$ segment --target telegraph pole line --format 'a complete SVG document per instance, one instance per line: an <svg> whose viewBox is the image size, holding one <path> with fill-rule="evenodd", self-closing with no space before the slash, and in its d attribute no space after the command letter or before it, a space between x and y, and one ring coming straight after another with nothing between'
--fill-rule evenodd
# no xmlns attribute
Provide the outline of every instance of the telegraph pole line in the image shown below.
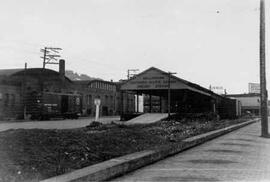
<svg viewBox="0 0 270 182"><path fill-rule="evenodd" d="M171 75L176 74L175 72L168 72L168 118L170 121L171 109Z"/></svg>
<svg viewBox="0 0 270 182"><path fill-rule="evenodd" d="M135 76L137 71L139 71L139 69L128 69L127 73L127 77L128 81L132 76ZM132 72L134 73L131 73Z"/></svg>
<svg viewBox="0 0 270 182"><path fill-rule="evenodd" d="M43 62L43 70L45 68L46 60L47 51L47 47L44 48ZM42 50L41 49L41 51L42 51Z"/></svg>
<svg viewBox="0 0 270 182"><path fill-rule="evenodd" d="M27 63L25 63L25 65L23 77L23 92L22 96L23 100L23 108L24 106L23 110L24 108L23 113L23 117L25 121L27 114L26 116L27 112L26 114L27 110L26 106L27 107L26 103L27 99L26 86L26 75L27 67Z"/></svg>
<svg viewBox="0 0 270 182"><path fill-rule="evenodd" d="M266 76L265 69L266 71L265 62L265 4L264 0L260 0L260 87L261 107L261 136L264 137L269 137L268 130L268 116L267 99L266 80Z"/></svg>
<svg viewBox="0 0 270 182"><path fill-rule="evenodd" d="M44 49L39 50L43 53L43 57L41 57L43 60L43 69L45 69L47 63L48 64L60 64L56 61L59 60L56 58L60 58L60 56L59 51L63 49L60 48L52 47L44 47Z"/></svg>

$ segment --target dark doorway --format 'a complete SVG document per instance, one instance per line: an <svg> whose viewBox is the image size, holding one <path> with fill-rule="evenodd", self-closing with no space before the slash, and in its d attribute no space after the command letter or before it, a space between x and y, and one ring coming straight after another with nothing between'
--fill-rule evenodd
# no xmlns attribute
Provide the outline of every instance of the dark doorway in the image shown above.
<svg viewBox="0 0 270 182"><path fill-rule="evenodd" d="M63 95L61 99L61 113L64 113L68 112L68 104L69 104L68 100L68 96Z"/></svg>

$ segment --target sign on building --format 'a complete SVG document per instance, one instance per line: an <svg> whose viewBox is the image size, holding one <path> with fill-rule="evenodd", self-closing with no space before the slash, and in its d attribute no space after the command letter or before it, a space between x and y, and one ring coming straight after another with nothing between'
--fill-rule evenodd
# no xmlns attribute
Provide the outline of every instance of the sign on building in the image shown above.
<svg viewBox="0 0 270 182"><path fill-rule="evenodd" d="M217 94L225 94L225 91L223 87L221 86L211 86L210 84L210 90Z"/></svg>
<svg viewBox="0 0 270 182"><path fill-rule="evenodd" d="M120 88L123 90L167 90L168 88L169 83L168 78L168 74L164 72L158 70L154 68L152 68L141 74L140 74L131 79L125 84ZM174 78L176 77L171 77L170 82L170 88L173 89L187 89L190 87L185 84L186 83L179 81L181 80Z"/></svg>
<svg viewBox="0 0 270 182"><path fill-rule="evenodd" d="M248 88L249 92L250 93L260 93L260 84L258 83L249 83L248 86L249 90Z"/></svg>

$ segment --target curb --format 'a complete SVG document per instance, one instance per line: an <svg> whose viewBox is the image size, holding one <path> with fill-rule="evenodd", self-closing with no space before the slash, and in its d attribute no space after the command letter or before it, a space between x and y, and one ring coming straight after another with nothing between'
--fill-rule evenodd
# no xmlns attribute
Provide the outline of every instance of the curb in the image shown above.
<svg viewBox="0 0 270 182"><path fill-rule="evenodd" d="M84 181L101 181L108 180L139 168L155 162L162 159L193 147L201 144L205 142L238 129L250 124L255 123L261 119L255 119L253 120L231 126L192 137L183 140L183 143L174 145L174 146L162 149L156 150L146 150L130 154L116 158L112 159L93 165L77 170L73 171L69 173L46 179L40 182L62 182L77 181L75 182Z"/></svg>

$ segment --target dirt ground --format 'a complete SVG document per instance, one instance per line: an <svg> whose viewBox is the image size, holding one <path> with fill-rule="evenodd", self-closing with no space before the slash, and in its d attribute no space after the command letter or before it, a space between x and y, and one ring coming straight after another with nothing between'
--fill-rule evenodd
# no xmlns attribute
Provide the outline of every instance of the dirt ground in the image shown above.
<svg viewBox="0 0 270 182"><path fill-rule="evenodd" d="M128 126L114 123L105 125L94 123L91 127L87 127L76 129L63 130L27 129L8 130L0 133L0 181L37 181L78 169L107 160L127 154L147 149L153 149L172 145L176 142L180 142L185 138L228 126L242 122L248 119L226 120L214 121L190 119L178 119L169 121L164 120L154 124Z"/></svg>

